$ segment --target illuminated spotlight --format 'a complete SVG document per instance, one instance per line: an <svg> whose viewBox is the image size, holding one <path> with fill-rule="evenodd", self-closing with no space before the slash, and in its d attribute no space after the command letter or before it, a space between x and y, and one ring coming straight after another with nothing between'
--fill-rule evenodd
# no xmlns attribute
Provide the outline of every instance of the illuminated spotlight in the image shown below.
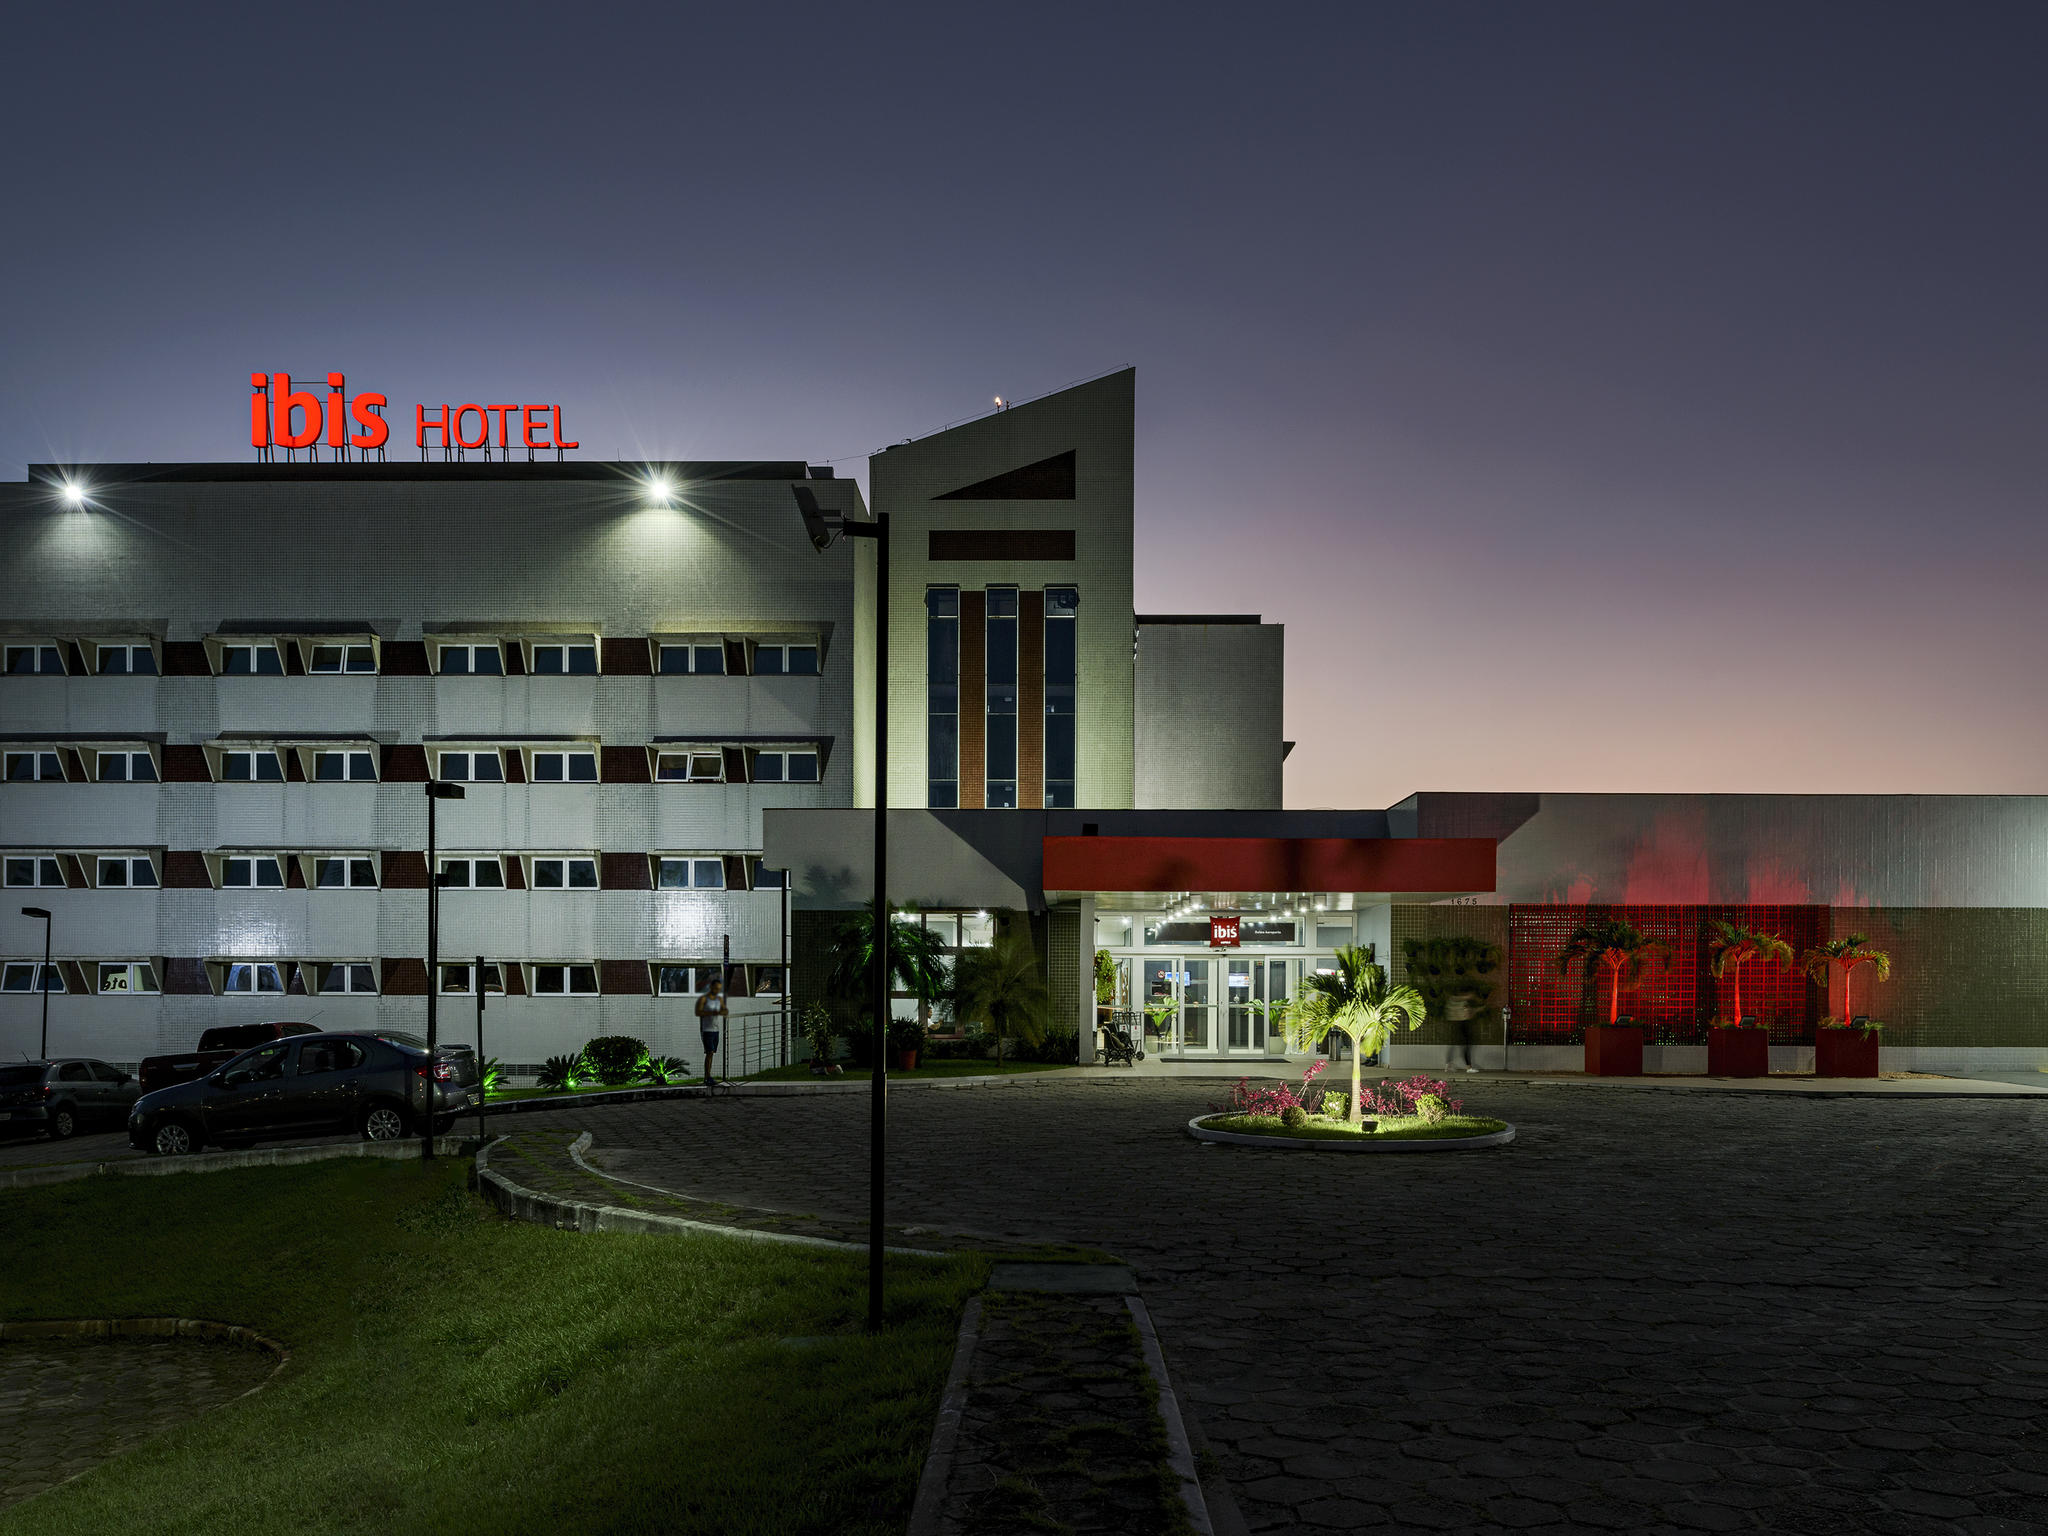
<svg viewBox="0 0 2048 1536"><path fill-rule="evenodd" d="M672 505L675 489L672 479L665 475L657 474L649 477L646 486L646 494L650 504L665 508Z"/></svg>
<svg viewBox="0 0 2048 1536"><path fill-rule="evenodd" d="M72 510L83 509L87 500L87 490L83 484L66 479L61 486L61 496L65 505Z"/></svg>

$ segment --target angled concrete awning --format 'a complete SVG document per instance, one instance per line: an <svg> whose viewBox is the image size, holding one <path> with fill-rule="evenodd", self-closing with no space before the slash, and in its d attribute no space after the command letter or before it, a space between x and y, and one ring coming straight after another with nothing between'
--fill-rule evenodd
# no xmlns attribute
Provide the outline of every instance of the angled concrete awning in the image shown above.
<svg viewBox="0 0 2048 1536"><path fill-rule="evenodd" d="M926 809L907 809L888 812L890 901L927 907L1024 910L1042 909L1043 899L1035 879L1036 837L1024 844L1028 857L1000 862L1001 848L992 853L976 847ZM792 903L799 908L851 909L872 901L874 812L867 809L770 809L763 811L763 861L768 867L789 869Z"/></svg>

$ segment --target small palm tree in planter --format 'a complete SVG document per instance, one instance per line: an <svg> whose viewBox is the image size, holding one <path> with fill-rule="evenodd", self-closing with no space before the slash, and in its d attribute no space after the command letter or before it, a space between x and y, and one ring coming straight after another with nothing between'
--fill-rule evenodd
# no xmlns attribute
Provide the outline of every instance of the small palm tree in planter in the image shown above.
<svg viewBox="0 0 2048 1536"><path fill-rule="evenodd" d="M1769 1040L1766 1029L1744 1030L1741 992L1742 968L1753 961L1775 965L1783 972L1794 964L1794 951L1783 938L1716 919L1711 922L1708 942L1710 975L1727 985L1733 1008L1728 1016L1714 1018L1708 1030L1709 1073L1716 1076L1757 1077L1768 1076Z"/></svg>
<svg viewBox="0 0 2048 1536"><path fill-rule="evenodd" d="M1891 967L1890 955L1870 945L1865 934L1854 934L1810 947L1801 958L1807 973L1815 982L1826 985L1832 972L1840 971L1843 986L1842 1015L1823 1019L1815 1037L1815 1073L1822 1077L1877 1077L1879 1073L1878 1038L1884 1024L1872 1019L1859 1029L1852 1021L1851 991L1855 970L1868 965L1876 982L1888 981Z"/></svg>
<svg viewBox="0 0 2048 1536"><path fill-rule="evenodd" d="M1030 1046L1041 1043L1052 1018L1052 1003L1029 933L1021 922L1001 925L992 947L968 950L961 955L956 969L956 1016L964 1023L981 1023L997 1037L997 1064L1002 1066L1005 1043L1012 1035Z"/></svg>
<svg viewBox="0 0 2048 1536"><path fill-rule="evenodd" d="M1586 1029L1586 1071L1593 1075L1640 1075L1642 1070L1642 1028L1618 1025L1619 995L1622 987L1636 985L1653 964L1669 958L1669 945L1649 937L1623 919L1608 917L1583 920L1570 934L1555 963L1559 976L1568 976L1576 965L1591 970L1596 964L1607 993L1607 1024Z"/></svg>
<svg viewBox="0 0 2048 1536"><path fill-rule="evenodd" d="M845 1031L854 1048L855 1059L865 1065L872 1047L872 1011L874 992L874 920L870 908L849 914L834 936L827 951L830 965L825 992L839 1018L849 1021L869 1020ZM944 954L934 935L925 927L891 916L888 955L892 991L912 992L924 1001L943 994L948 985Z"/></svg>
<svg viewBox="0 0 2048 1536"><path fill-rule="evenodd" d="M1396 1029L1414 1030L1424 1022L1428 1010L1422 995L1413 985L1390 985L1385 969L1373 962L1371 948L1346 947L1335 951L1336 970L1304 977L1299 993L1285 1006L1284 1021L1297 1049L1319 1047L1333 1031L1346 1035L1352 1044L1349 1119L1355 1123L1362 1119L1361 1068L1363 1056L1383 1051Z"/></svg>

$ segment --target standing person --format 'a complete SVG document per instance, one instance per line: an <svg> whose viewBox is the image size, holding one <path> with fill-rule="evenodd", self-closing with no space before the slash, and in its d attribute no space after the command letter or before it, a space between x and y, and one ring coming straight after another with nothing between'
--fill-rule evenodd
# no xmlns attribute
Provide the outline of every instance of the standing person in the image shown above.
<svg viewBox="0 0 2048 1536"><path fill-rule="evenodd" d="M722 979L714 979L695 1005L704 1051L704 1079L707 1089L712 1086L714 1061L728 1012L728 1004Z"/></svg>

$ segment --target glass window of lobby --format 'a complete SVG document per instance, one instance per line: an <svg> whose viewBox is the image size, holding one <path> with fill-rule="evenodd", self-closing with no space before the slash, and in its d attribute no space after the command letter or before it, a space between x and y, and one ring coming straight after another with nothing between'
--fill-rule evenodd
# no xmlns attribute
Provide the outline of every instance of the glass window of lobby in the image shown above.
<svg viewBox="0 0 2048 1536"><path fill-rule="evenodd" d="M1075 807L1078 588L1054 587L1045 589L1044 656L1044 806L1050 809Z"/></svg>
<svg viewBox="0 0 2048 1536"><path fill-rule="evenodd" d="M1018 589L990 587L986 594L986 796L984 803L989 809L1017 807L1018 745Z"/></svg>

